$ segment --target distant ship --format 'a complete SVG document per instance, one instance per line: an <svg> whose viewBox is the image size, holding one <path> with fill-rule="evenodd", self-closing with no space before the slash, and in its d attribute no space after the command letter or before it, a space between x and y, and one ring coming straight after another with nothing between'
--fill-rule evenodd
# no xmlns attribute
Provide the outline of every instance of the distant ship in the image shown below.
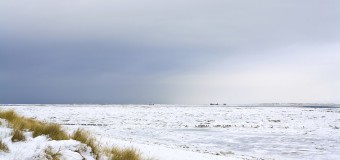
<svg viewBox="0 0 340 160"><path fill-rule="evenodd" d="M219 103L210 103L210 105L219 105ZM223 103L223 105L226 105L226 103Z"/></svg>

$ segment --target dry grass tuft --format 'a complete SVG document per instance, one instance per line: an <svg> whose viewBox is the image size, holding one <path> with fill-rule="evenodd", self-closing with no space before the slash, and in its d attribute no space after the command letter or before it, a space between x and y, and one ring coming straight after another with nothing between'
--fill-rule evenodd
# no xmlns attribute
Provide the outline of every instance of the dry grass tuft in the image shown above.
<svg viewBox="0 0 340 160"><path fill-rule="evenodd" d="M26 118L18 115L12 110L8 110L10 111L0 111L0 118L6 119L10 124L13 128L15 130L28 130L33 132L33 137L36 137L41 135L45 135L54 140L66 140L70 139L70 138L66 132L62 130L61 126L57 124L49 123L45 123L35 120L31 118Z"/></svg>
<svg viewBox="0 0 340 160"><path fill-rule="evenodd" d="M100 153L101 149L100 150L99 144L96 143L96 139L95 138L91 136L89 132L82 129L78 129L72 134L71 138L75 140L79 141L85 144L87 144L87 146L88 146L92 149L92 153L96 156L98 157Z"/></svg>
<svg viewBox="0 0 340 160"><path fill-rule="evenodd" d="M9 152L9 150L6 144L1 141L3 140L0 140L0 152Z"/></svg>
<svg viewBox="0 0 340 160"><path fill-rule="evenodd" d="M136 150L131 148L129 149L121 149L114 147L110 148L108 148L104 149L104 154L111 160L140 160L142 159L140 155Z"/></svg>
<svg viewBox="0 0 340 160"><path fill-rule="evenodd" d="M109 159L110 160L140 160L142 159L139 153L134 149L119 149L115 147L110 148L106 148L100 147L95 138L91 136L91 134L87 131L82 129L78 129L72 134L71 138L75 140L79 141L85 144L91 148L92 149L92 153L99 159L99 156L103 156L104 155L108 157Z"/></svg>
<svg viewBox="0 0 340 160"><path fill-rule="evenodd" d="M22 131L18 130L19 129L14 129L11 134L12 136L11 140L13 141L11 142L25 141L26 139Z"/></svg>
<svg viewBox="0 0 340 160"><path fill-rule="evenodd" d="M62 130L61 126L57 124L49 123L41 123L37 125L33 125L31 129L32 129L33 133L33 137L36 137L42 135L46 135L50 138L54 140L66 140L70 139L70 138L66 132Z"/></svg>
<svg viewBox="0 0 340 160"><path fill-rule="evenodd" d="M60 153L60 149L59 148L58 152L54 153L52 150L52 148L53 147L49 146L44 150L45 154L45 158L49 160L60 160L60 157L63 155Z"/></svg>
<svg viewBox="0 0 340 160"><path fill-rule="evenodd" d="M13 121L13 119L14 119L18 116L13 110L9 110L7 111L1 111L0 114L0 118L6 119L8 121Z"/></svg>

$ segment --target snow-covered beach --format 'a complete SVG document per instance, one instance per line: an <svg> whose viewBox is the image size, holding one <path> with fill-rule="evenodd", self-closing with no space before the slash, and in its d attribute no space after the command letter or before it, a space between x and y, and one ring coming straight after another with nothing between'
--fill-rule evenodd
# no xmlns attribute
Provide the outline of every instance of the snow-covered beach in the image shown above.
<svg viewBox="0 0 340 160"><path fill-rule="evenodd" d="M0 109L13 109L21 115L60 124L71 132L80 127L90 131L103 143L109 145L113 144L123 147L133 146L145 156L161 160L180 159L262 159L340 159L340 108L334 107L304 107L299 105L277 106L273 107L269 106L264 107L260 105L250 106L236 106L182 105L3 105Z"/></svg>

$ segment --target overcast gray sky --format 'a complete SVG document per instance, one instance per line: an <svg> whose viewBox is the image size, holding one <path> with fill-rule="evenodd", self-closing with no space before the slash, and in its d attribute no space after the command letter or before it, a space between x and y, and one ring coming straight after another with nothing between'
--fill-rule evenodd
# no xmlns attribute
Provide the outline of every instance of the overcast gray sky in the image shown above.
<svg viewBox="0 0 340 160"><path fill-rule="evenodd" d="M225 103L303 102L340 103L340 1L336 0L212 0L99 0L34 0L30 1L14 0L0 0L0 103L169 103L198 104L214 102Z"/></svg>

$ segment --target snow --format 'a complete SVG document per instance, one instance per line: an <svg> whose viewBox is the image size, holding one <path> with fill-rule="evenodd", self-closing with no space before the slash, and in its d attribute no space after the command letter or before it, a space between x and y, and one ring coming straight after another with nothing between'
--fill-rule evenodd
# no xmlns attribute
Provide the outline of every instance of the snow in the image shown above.
<svg viewBox="0 0 340 160"><path fill-rule="evenodd" d="M40 136L33 138L31 132L25 132L26 141L13 142L12 143L10 133L13 130L2 125L0 128L2 143L6 144L8 146L9 152L0 152L0 159L17 160L28 160L37 159L42 160L47 159L45 152L45 150L50 149L52 153L61 153L61 159L70 160L82 160L84 157L88 160L95 160L90 153L91 149L84 144L74 140L63 140L57 141L51 140L45 136Z"/></svg>
<svg viewBox="0 0 340 160"><path fill-rule="evenodd" d="M91 131L103 144L124 147L133 147L140 151L144 156L161 160L176 159L180 160L191 159L203 160L208 159L218 160L225 159L340 159L340 109L334 106L330 107L319 105L313 105L309 107L299 104L274 104L272 108L268 103L265 107L257 105L242 106L236 105L231 106L177 105L12 105L0 106L4 109L13 109L22 115L60 124L71 132L80 127Z"/></svg>

